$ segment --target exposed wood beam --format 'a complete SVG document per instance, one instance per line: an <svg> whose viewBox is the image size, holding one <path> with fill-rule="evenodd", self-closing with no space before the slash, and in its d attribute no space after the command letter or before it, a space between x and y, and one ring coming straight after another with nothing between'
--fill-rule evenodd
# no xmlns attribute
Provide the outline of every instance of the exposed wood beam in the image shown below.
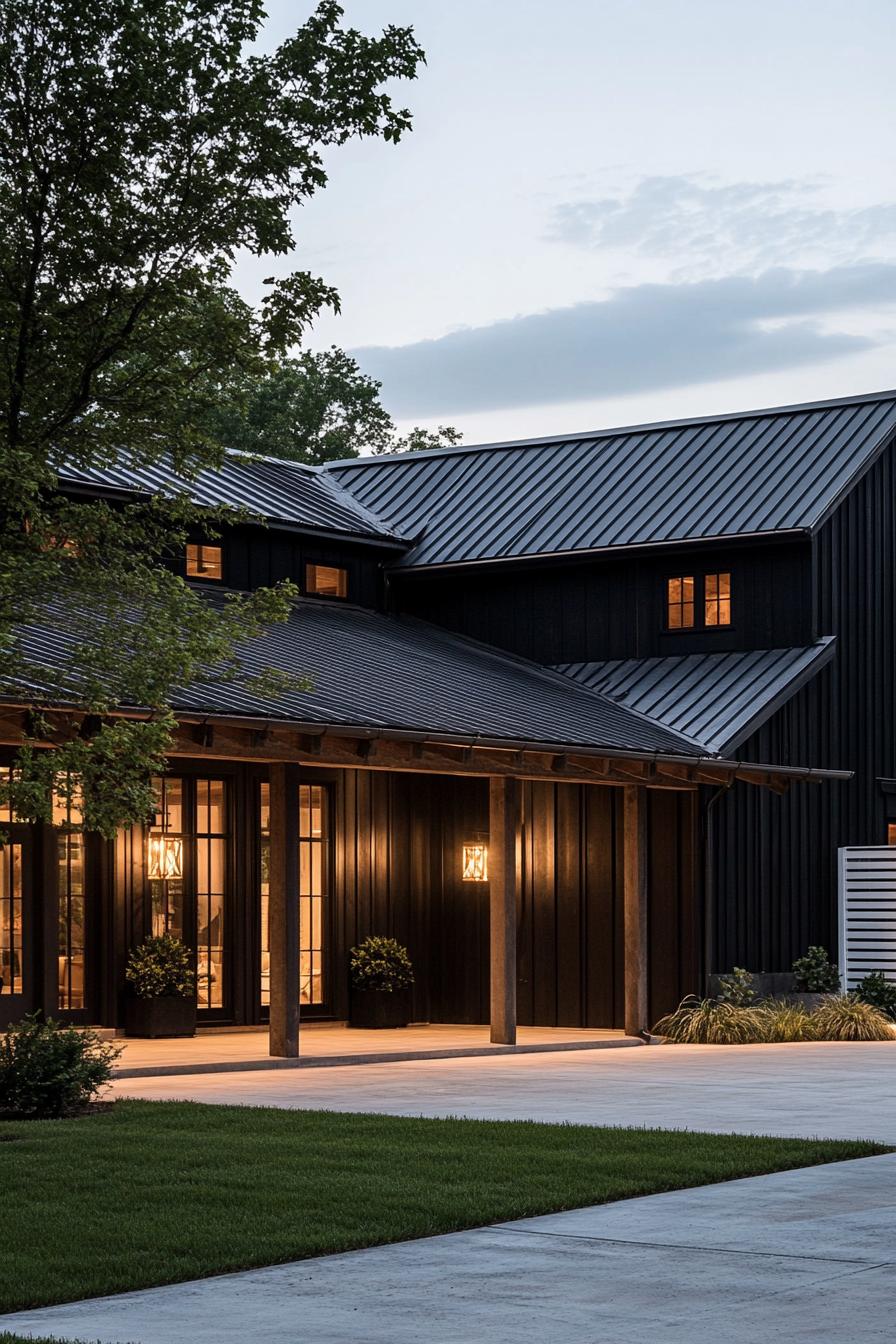
<svg viewBox="0 0 896 1344"><path fill-rule="evenodd" d="M521 804L519 782L513 778L502 776L489 779L489 831L490 973L490 1037L493 1044L516 1044L517 1010L516 923L521 861Z"/></svg>
<svg viewBox="0 0 896 1344"><path fill-rule="evenodd" d="M647 798L644 786L630 785L624 793L624 1022L626 1034L633 1035L648 1029L647 873Z"/></svg>
<svg viewBox="0 0 896 1344"><path fill-rule="evenodd" d="M269 1054L278 1057L297 1057L299 1053L299 968L298 775L297 766L274 762L269 771L269 917L270 1003Z"/></svg>

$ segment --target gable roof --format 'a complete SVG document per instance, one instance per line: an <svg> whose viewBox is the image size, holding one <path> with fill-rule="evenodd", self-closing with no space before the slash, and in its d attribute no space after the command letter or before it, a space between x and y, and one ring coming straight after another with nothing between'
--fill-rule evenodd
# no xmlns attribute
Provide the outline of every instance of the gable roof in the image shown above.
<svg viewBox="0 0 896 1344"><path fill-rule="evenodd" d="M169 459L146 465L131 465L123 453L115 464L87 469L64 463L57 468L62 486L102 493L147 495L184 492L196 503L210 507L230 506L244 509L263 517L267 522L304 531L354 537L390 545L404 545L398 533L342 487L338 479L319 468L287 460L228 452L219 468L204 468L188 478L178 475Z"/></svg>
<svg viewBox="0 0 896 1344"><path fill-rule="evenodd" d="M826 637L809 647L724 653L696 654L613 661L569 663L556 668L581 684L668 726L713 754L734 750L831 660L835 649L835 637Z"/></svg>
<svg viewBox="0 0 896 1344"><path fill-rule="evenodd" d="M720 538L813 531L896 431L896 391L870 395L724 416L660 423L575 436L426 451L394 457L360 459L331 465L327 470L360 502L405 535L417 538L416 545L398 562L399 566L440 566Z"/></svg>

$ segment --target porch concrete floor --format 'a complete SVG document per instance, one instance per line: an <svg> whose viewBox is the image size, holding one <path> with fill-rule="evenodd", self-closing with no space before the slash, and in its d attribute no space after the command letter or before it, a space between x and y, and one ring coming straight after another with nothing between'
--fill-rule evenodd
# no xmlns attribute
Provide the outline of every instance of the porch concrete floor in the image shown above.
<svg viewBox="0 0 896 1344"><path fill-rule="evenodd" d="M568 1344L640 1344L656 1338L666 1344L749 1344L780 1339L796 1344L872 1344L892 1340L896 1230L896 1154L646 1197L442 1236L1 1317L0 1330L119 1344L243 1344L266 1339L301 1344L516 1344L525 1338Z"/></svg>
<svg viewBox="0 0 896 1344"><path fill-rule="evenodd" d="M358 1030L338 1023L309 1023L300 1028L300 1057L296 1059L272 1059L268 1053L268 1028L200 1030L192 1039L121 1040L122 1052L115 1069L116 1078L130 1078L331 1066L409 1060L442 1059L501 1054L541 1053L644 1045L640 1040L627 1037L620 1031L587 1029L519 1027L516 1046L491 1045L488 1026L470 1025L416 1024L397 1030Z"/></svg>
<svg viewBox="0 0 896 1344"><path fill-rule="evenodd" d="M432 1116L455 1116L681 1128L710 1131L839 1138L868 1138L896 1144L896 1041L879 1043L821 1043L719 1047L654 1046L650 1047L362 1064L354 1068L281 1072L266 1071L219 1076L122 1080L112 1085L115 1094L153 1099L184 1098L204 1102Z"/></svg>

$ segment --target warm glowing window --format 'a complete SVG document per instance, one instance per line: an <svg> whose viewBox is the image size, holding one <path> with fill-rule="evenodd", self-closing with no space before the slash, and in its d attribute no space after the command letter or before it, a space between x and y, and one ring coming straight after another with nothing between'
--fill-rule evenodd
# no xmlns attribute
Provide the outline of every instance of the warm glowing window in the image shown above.
<svg viewBox="0 0 896 1344"><path fill-rule="evenodd" d="M147 842L147 861L152 917L152 933L157 936L168 933L181 939L185 938L185 898L183 854L185 824L184 811L184 782L181 778L167 777L154 780L157 798L156 814Z"/></svg>
<svg viewBox="0 0 896 1344"><path fill-rule="evenodd" d="M325 785L300 785L298 826L300 947L300 1004L310 1006L323 1004L325 996L325 932L330 879L329 791ZM261 909L261 1003L266 1007L270 1002L270 952L269 929L270 862L270 791L267 782L260 785Z"/></svg>
<svg viewBox="0 0 896 1344"><path fill-rule="evenodd" d="M887 830L887 841L888 845L896 845L896 823L888 823Z"/></svg>
<svg viewBox="0 0 896 1344"><path fill-rule="evenodd" d="M343 599L347 597L347 571L342 568L313 564L307 564L306 569L306 593L312 595Z"/></svg>
<svg viewBox="0 0 896 1344"><path fill-rule="evenodd" d="M695 581L693 576L672 577L667 580L667 625L669 629L680 629L693 627L695 623Z"/></svg>
<svg viewBox="0 0 896 1344"><path fill-rule="evenodd" d="M221 1008L223 1004L224 953L224 920L226 848L227 833L225 784L224 780L200 779L196 783L196 891L197 913L197 1004L199 1008Z"/></svg>
<svg viewBox="0 0 896 1344"><path fill-rule="evenodd" d="M21 995L26 987L24 981L23 924L23 856L21 844L7 842L0 849L0 995Z"/></svg>
<svg viewBox="0 0 896 1344"><path fill-rule="evenodd" d="M80 829L82 822L80 791L76 776L58 777L53 796L53 824L57 827L56 848L58 911L58 959L57 1004L59 1009L67 1011L82 1010L86 1007L86 930L87 926L84 835Z"/></svg>
<svg viewBox="0 0 896 1344"><path fill-rule="evenodd" d="M705 625L710 627L731 625L731 573L725 572L704 575L704 595Z"/></svg>
<svg viewBox="0 0 896 1344"><path fill-rule="evenodd" d="M186 548L186 573L188 578L196 578L209 581L220 581L222 577L222 550L221 546L188 544Z"/></svg>

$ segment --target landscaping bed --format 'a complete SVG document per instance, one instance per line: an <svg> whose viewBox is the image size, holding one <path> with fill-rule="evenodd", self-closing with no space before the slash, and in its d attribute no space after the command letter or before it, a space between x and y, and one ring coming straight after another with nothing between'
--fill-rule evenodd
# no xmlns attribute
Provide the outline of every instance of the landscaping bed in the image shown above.
<svg viewBox="0 0 896 1344"><path fill-rule="evenodd" d="M884 1145L517 1122L429 1119L161 1102L121 1101L108 1114L52 1121L3 1122L0 1127L4 1179L0 1186L0 1219L6 1251L0 1262L0 1309L4 1312L456 1230L503 1220L889 1151Z"/></svg>

